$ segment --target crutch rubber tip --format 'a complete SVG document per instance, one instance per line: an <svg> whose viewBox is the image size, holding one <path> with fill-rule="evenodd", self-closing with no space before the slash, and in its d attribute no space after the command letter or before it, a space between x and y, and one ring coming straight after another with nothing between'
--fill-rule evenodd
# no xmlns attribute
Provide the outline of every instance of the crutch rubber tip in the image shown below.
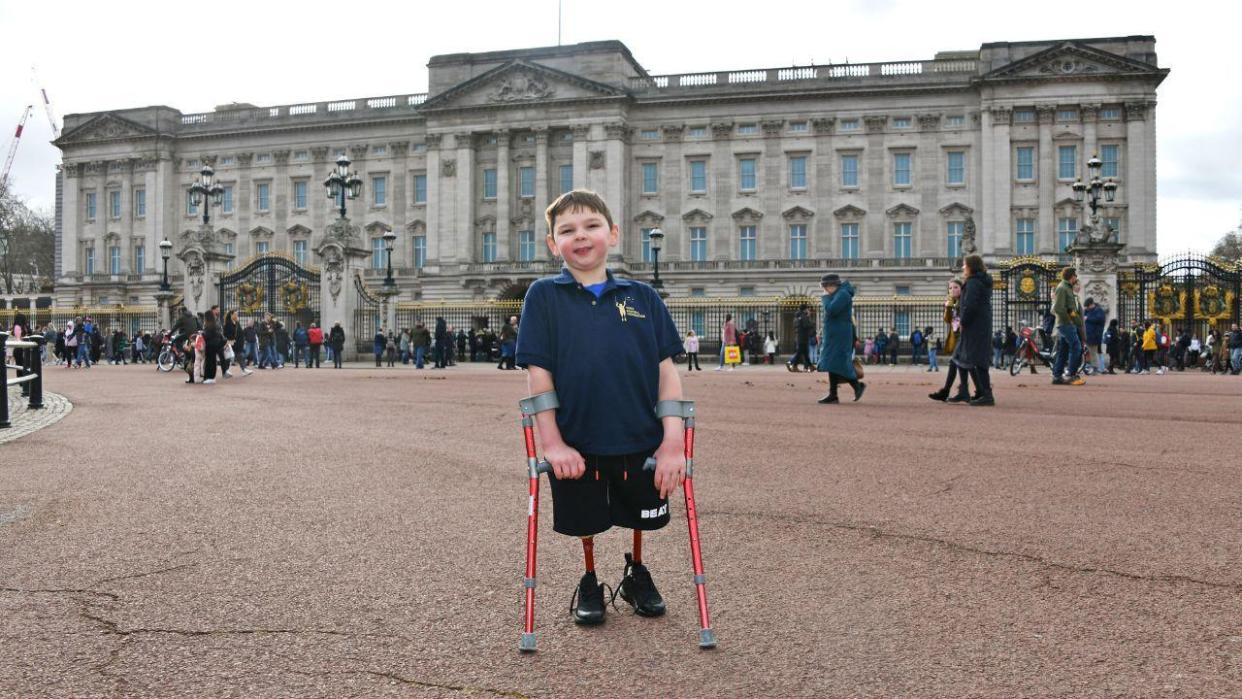
<svg viewBox="0 0 1242 699"><path fill-rule="evenodd" d="M701 629L699 633L700 636L699 647L704 649L715 648L717 644L716 637L713 629Z"/></svg>
<svg viewBox="0 0 1242 699"><path fill-rule="evenodd" d="M523 633L519 645L520 652L528 653L536 651L536 641L534 633Z"/></svg>

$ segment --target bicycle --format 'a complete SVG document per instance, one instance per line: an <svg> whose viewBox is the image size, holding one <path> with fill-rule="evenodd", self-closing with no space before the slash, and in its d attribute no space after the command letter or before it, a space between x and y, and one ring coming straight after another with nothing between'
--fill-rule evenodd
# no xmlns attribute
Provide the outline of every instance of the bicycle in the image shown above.
<svg viewBox="0 0 1242 699"><path fill-rule="evenodd" d="M1032 374L1037 373L1035 365L1037 361L1049 368L1052 368L1053 357L1052 353L1041 350L1036 344L1033 338L1034 331L1029 327L1024 327L1021 331L1020 342L1010 362L1009 369L1010 376L1016 376L1025 368L1030 368Z"/></svg>

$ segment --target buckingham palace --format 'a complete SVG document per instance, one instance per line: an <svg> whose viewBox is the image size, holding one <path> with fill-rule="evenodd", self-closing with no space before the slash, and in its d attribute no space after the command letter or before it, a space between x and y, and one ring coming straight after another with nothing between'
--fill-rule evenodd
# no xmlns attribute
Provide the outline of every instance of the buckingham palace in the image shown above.
<svg viewBox="0 0 1242 699"><path fill-rule="evenodd" d="M649 231L661 229L660 275L669 296L796 295L815 288L819 275L832 270L852 279L865 295L938 293L966 235L988 260L1033 256L1056 259L1077 236L1085 214L1072 189L1093 156L1100 158L1100 175L1119 185L1100 215L1134 263L1156 257L1156 89L1169 71L1157 65L1154 36L984 44L908 62L815 65L662 75L649 74L625 45L614 40L544 48L439 55L429 59L428 92L275 106L230 103L205 113L184 113L164 105L68 115L58 145L64 157L57 184L56 304L63 305L150 304L162 278L161 241L180 247L209 212L221 273L259 255L281 255L307 268L321 265L322 241L340 215L340 202L325 195L324 182L344 155L360 195L344 203L356 237L362 280L381 281L391 260L399 301L518 299L531 280L556 269L546 247L543 211L551 199L572 188L594 189L608 200L623 236L611 264L626 275L647 279L653 274ZM190 194L209 165L217 197ZM186 273L184 258L173 257L168 272L177 281Z"/></svg>

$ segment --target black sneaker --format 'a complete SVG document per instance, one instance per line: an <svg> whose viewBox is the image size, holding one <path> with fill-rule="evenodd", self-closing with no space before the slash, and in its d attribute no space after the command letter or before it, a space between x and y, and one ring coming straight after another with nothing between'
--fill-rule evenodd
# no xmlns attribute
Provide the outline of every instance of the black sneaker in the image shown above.
<svg viewBox="0 0 1242 699"><path fill-rule="evenodd" d="M605 620L605 606L603 586L598 583L595 572L588 572L582 577L571 601L571 610L575 623L583 625L595 625L602 624Z"/></svg>
<svg viewBox="0 0 1242 699"><path fill-rule="evenodd" d="M856 386L854 389L854 401L856 402L860 400L866 388L866 384L861 381L857 381Z"/></svg>
<svg viewBox="0 0 1242 699"><path fill-rule="evenodd" d="M618 593L621 598L632 606L638 615L648 617L657 617L665 614L666 608L664 601L656 588L648 570L643 564L634 562L631 555L627 553L625 557L626 563L624 576L618 587Z"/></svg>

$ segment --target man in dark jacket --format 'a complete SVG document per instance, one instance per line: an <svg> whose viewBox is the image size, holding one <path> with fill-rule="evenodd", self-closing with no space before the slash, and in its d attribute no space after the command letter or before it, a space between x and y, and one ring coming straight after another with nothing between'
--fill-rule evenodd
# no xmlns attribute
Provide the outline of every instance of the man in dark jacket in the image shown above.
<svg viewBox="0 0 1242 699"><path fill-rule="evenodd" d="M1242 331L1238 324L1233 324L1230 335L1228 337L1228 346L1232 374L1237 375L1242 372Z"/></svg>
<svg viewBox="0 0 1242 699"><path fill-rule="evenodd" d="M787 369L792 372L810 368L809 347L810 339L815 330L813 321L810 316L808 303L800 305L794 319L794 327L796 335L796 343L795 354L787 364Z"/></svg>
<svg viewBox="0 0 1242 699"><path fill-rule="evenodd" d="M898 357L900 341L900 338L896 331L896 328L894 328L887 339L886 347L890 355L891 363L892 365L896 366L898 362Z"/></svg>
<svg viewBox="0 0 1242 699"><path fill-rule="evenodd" d="M447 356L451 349L449 346L451 340L447 330L447 324L443 317L435 318L434 335L435 344L434 349L435 369L442 369L446 368L447 362Z"/></svg>
<svg viewBox="0 0 1242 699"><path fill-rule="evenodd" d="M338 320L330 330L328 343L333 351L334 368L340 369L342 365L342 355L345 344L345 333Z"/></svg>
<svg viewBox="0 0 1242 699"><path fill-rule="evenodd" d="M375 366L380 368L383 355L387 342L387 337L382 327L377 330L373 340L373 349L375 357Z"/></svg>
<svg viewBox="0 0 1242 699"><path fill-rule="evenodd" d="M911 362L912 366L919 365L919 356L925 352L924 345L924 336L921 329L915 328L910 337L912 357Z"/></svg>
<svg viewBox="0 0 1242 699"><path fill-rule="evenodd" d="M261 321L257 326L257 334L259 346L259 356L258 369L275 368L276 363L274 355L272 326L270 320Z"/></svg>
<svg viewBox="0 0 1242 699"><path fill-rule="evenodd" d="M294 360L295 368L299 368L299 362L304 356L309 369L310 363L310 358L308 352L309 338L308 331L304 328L300 322L297 322L293 335L294 351Z"/></svg>
<svg viewBox="0 0 1242 699"><path fill-rule="evenodd" d="M422 322L417 322L411 337L411 348L414 353L416 369L423 369L426 356L427 350L431 343L431 333Z"/></svg>
<svg viewBox="0 0 1242 699"><path fill-rule="evenodd" d="M1100 372L1105 372L1107 367L1102 350L1103 338L1107 316L1107 311L1098 305L1093 298L1089 297L1084 302L1084 325L1087 345L1094 354Z"/></svg>
<svg viewBox="0 0 1242 699"><path fill-rule="evenodd" d="M965 390L966 383L962 383L963 390L953 397L949 398L949 402L968 402L973 406L990 406L995 405L988 372L991 358L992 314L992 278L987 272L981 257L977 255L968 255L963 262L963 274L965 281L959 305L961 325L961 335L954 354L954 361L960 369L969 371L974 379L978 393L972 400Z"/></svg>

